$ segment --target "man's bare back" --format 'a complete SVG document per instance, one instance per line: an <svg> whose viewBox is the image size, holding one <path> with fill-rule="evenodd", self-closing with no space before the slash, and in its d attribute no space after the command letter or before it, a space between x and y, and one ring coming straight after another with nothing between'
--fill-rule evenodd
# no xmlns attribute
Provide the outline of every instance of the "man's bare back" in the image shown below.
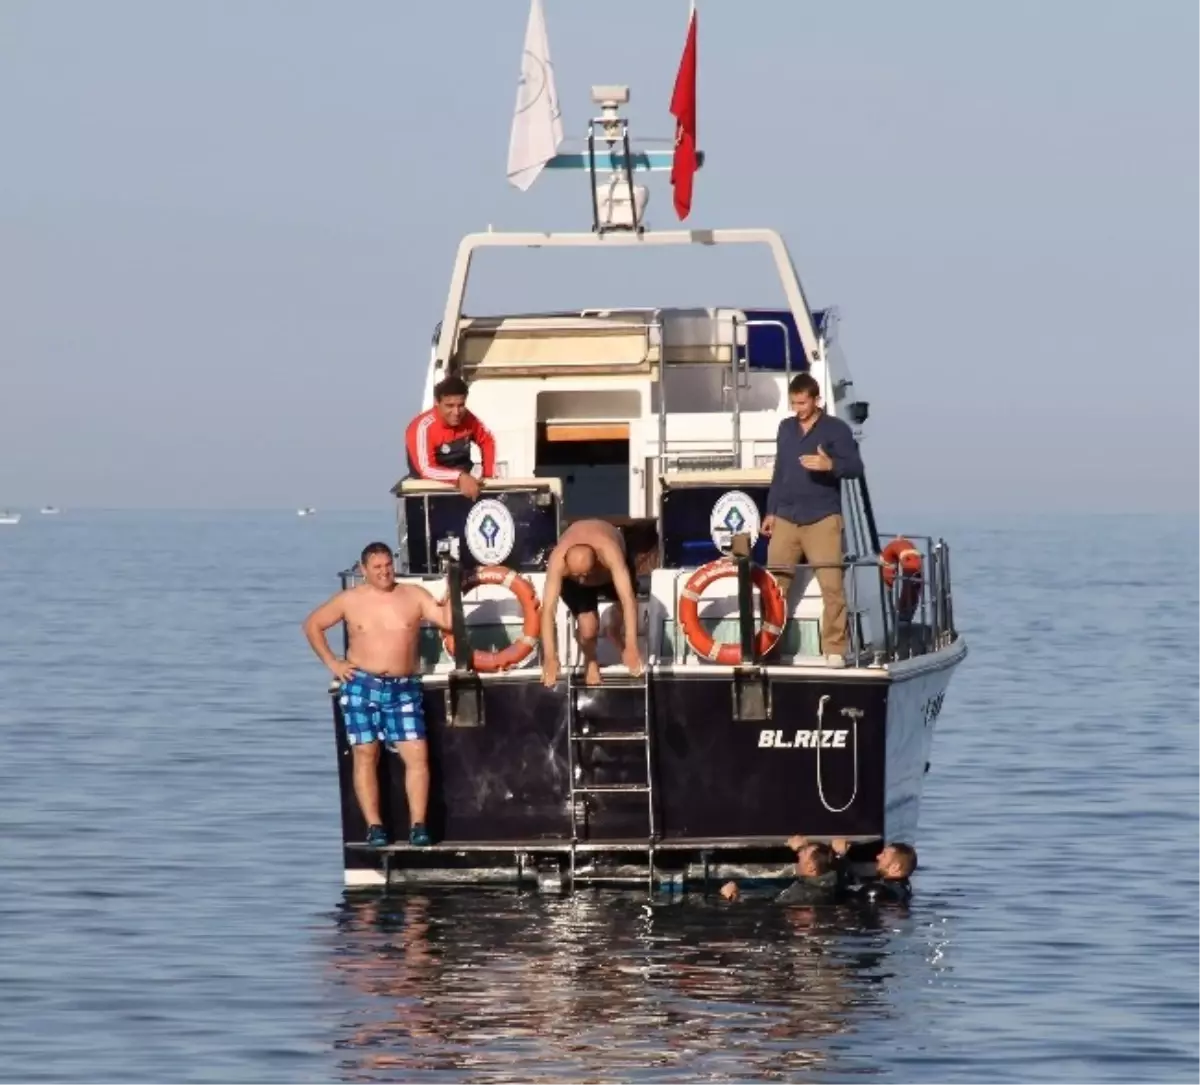
<svg viewBox="0 0 1200 1085"><path fill-rule="evenodd" d="M600 520L590 519L576 522L567 528L549 558L542 605L541 638L543 654L543 684L553 688L558 676L556 609L560 598L576 620L576 636L584 666L585 683L596 685L601 679L596 653L596 641L599 629L598 608L602 595L612 600L608 634L621 649L622 661L633 675L641 674L642 664L637 645L637 613L633 577L622 533L613 524Z"/></svg>
<svg viewBox="0 0 1200 1085"><path fill-rule="evenodd" d="M618 528L606 521L594 519L576 521L564 531L550 557L550 563L554 563L556 557L561 558L571 547L579 545L591 547L595 555L595 565L585 577L577 578L578 582L590 586L610 583L613 578L611 565L616 562L617 554L624 563L625 547L624 538Z"/></svg>

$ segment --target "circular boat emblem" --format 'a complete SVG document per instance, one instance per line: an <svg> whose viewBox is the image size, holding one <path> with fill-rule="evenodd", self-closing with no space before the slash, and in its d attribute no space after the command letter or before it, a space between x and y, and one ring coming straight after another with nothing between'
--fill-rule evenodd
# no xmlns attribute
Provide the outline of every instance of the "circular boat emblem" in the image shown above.
<svg viewBox="0 0 1200 1085"><path fill-rule="evenodd" d="M464 533L468 550L481 565L495 565L504 561L512 551L515 539L515 525L511 514L505 505L494 499L483 499L474 504L465 521Z"/></svg>
<svg viewBox="0 0 1200 1085"><path fill-rule="evenodd" d="M732 535L747 532L750 536L752 546L756 543L759 537L761 523L759 511L753 499L742 491L734 490L725 493L714 505L710 518L710 536L718 549L727 549Z"/></svg>

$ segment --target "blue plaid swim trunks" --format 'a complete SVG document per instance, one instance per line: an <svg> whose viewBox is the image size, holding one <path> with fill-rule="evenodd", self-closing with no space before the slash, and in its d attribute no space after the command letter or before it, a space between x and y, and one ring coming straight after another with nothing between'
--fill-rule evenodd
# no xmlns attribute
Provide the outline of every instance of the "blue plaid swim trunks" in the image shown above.
<svg viewBox="0 0 1200 1085"><path fill-rule="evenodd" d="M405 741L420 740L426 737L423 713L423 699L420 678L413 676L397 677L376 675L356 670L349 680L343 684L340 699L348 743L354 745L382 741L392 748Z"/></svg>

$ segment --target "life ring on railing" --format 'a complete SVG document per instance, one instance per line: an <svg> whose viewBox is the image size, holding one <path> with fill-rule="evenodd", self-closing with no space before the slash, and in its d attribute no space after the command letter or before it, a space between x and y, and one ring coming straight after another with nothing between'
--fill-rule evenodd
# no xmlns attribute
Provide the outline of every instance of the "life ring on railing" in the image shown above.
<svg viewBox="0 0 1200 1085"><path fill-rule="evenodd" d="M472 665L477 672L486 673L505 671L519 664L529 657L540 640L540 606L534 586L529 580L504 566L484 566L464 576L462 583L463 596L480 585L492 585L506 588L516 597L523 611L523 626L521 638L500 651L473 650ZM448 653L453 656L455 651L453 634L447 631L443 635L443 642Z"/></svg>
<svg viewBox="0 0 1200 1085"><path fill-rule="evenodd" d="M888 543L881 554L882 576L887 587L892 590L898 575L902 581L896 600L897 614L903 621L911 620L920 599L922 588L923 559L920 550L907 538L898 536Z"/></svg>
<svg viewBox="0 0 1200 1085"><path fill-rule="evenodd" d="M715 641L700 622L698 604L703 593L714 581L738 575L736 563L721 558L698 569L688 580L681 594L679 606L679 621L688 643L698 656L722 665L737 665L743 662L741 645ZM752 582L761 594L762 623L756 635L756 655L761 658L773 648L782 633L786 618L786 601L777 581L767 569L754 565L751 570Z"/></svg>

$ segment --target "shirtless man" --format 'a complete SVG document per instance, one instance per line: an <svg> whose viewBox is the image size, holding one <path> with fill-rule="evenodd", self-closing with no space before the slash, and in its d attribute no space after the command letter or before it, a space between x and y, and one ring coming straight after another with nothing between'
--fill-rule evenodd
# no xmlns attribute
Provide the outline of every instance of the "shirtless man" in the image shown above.
<svg viewBox="0 0 1200 1085"><path fill-rule="evenodd" d="M556 626L557 603L560 597L576 620L576 636L584 662L586 685L598 685L601 679L596 650L599 630L598 607L601 598L614 601L607 633L621 649L623 662L633 676L642 674L642 662L637 645L637 611L631 558L627 554L623 537L616 527L603 520L589 519L575 522L564 532L549 559L542 608L543 684L553 689L558 677ZM623 638L617 635L623 619Z"/></svg>
<svg viewBox="0 0 1200 1085"><path fill-rule="evenodd" d="M366 583L341 592L312 612L302 625L309 644L342 685L340 698L348 741L353 751L353 776L356 796L368 827L366 843L377 848L389 843L380 813L378 776L379 744L384 741L404 761L406 790L411 823L409 842L418 847L432 843L425 825L429 787L428 749L425 735L421 681L417 673L418 636L422 619L445 631L451 628L448 603L439 603L421 586L396 584L392 551L386 543L373 542L362 551L360 567ZM343 620L350 635L346 660L336 658L329 648L325 631Z"/></svg>

